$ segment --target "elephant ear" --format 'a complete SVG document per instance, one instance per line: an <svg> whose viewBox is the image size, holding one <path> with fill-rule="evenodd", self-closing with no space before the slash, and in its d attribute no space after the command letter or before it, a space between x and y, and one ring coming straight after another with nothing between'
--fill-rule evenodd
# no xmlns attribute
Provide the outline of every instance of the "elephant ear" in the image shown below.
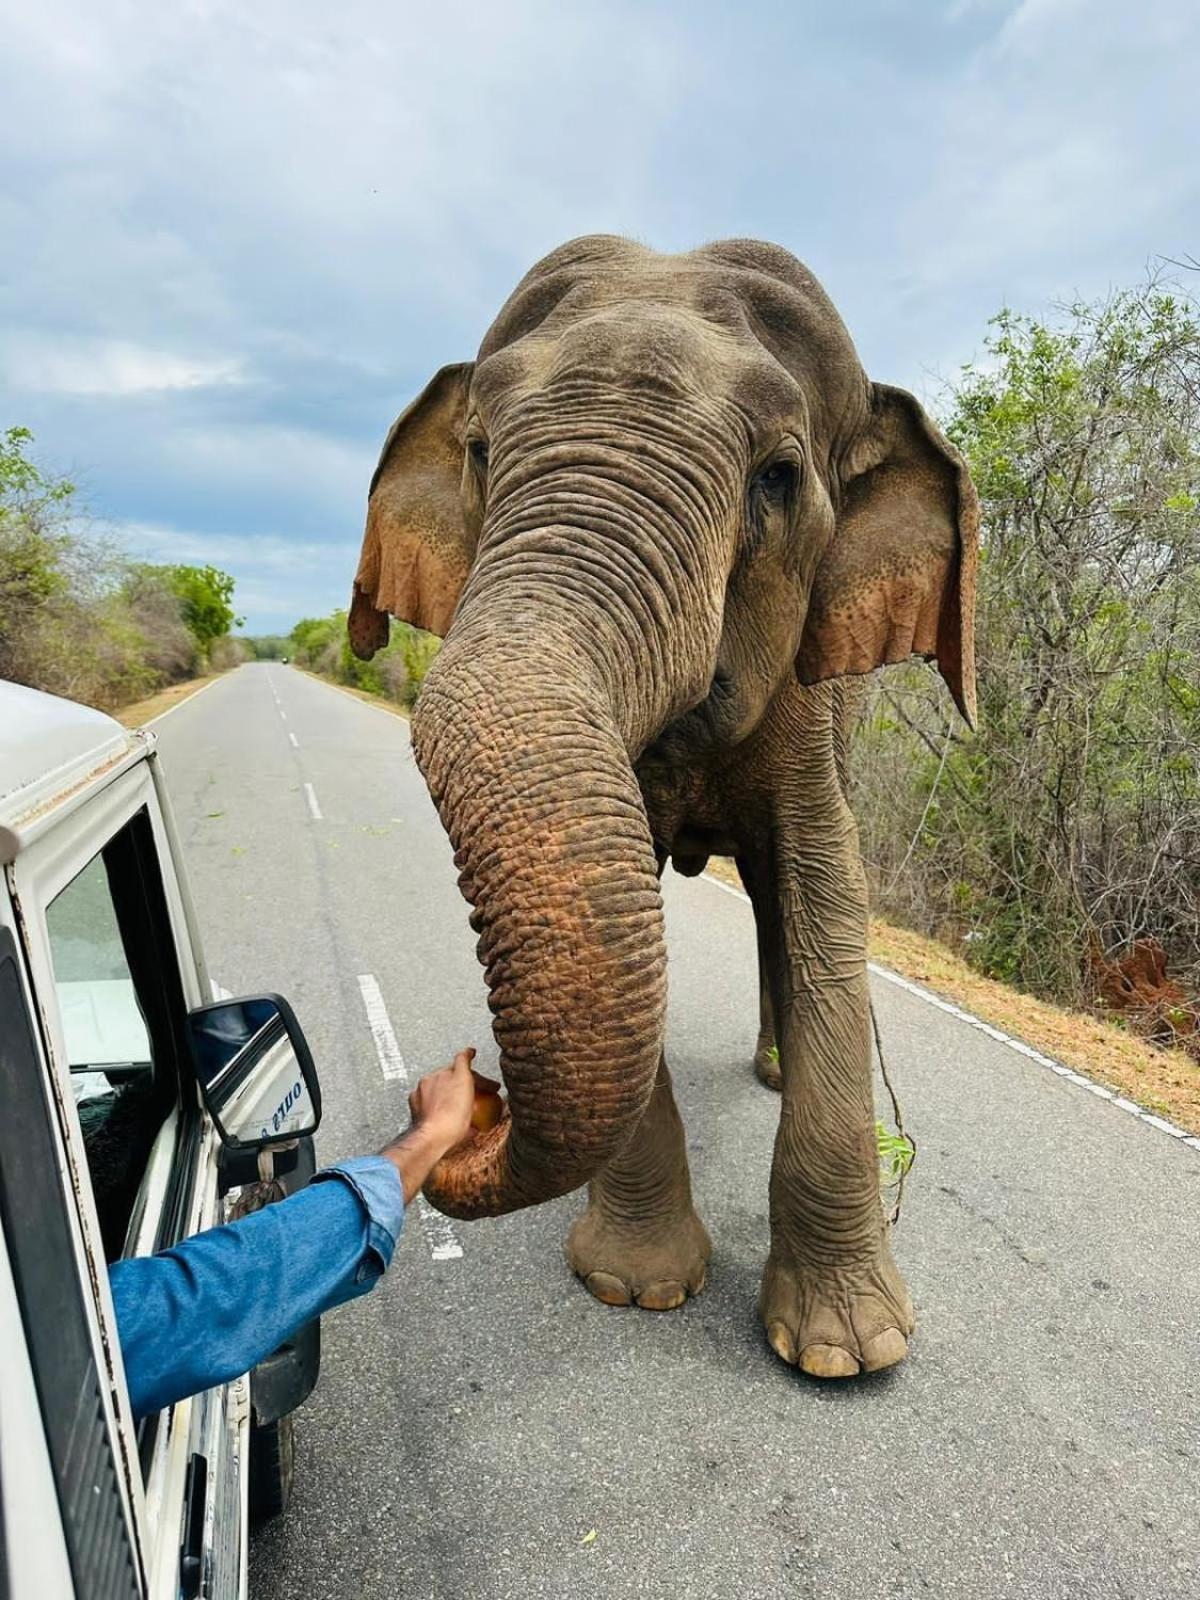
<svg viewBox="0 0 1200 1600"><path fill-rule="evenodd" d="M978 500L964 461L908 392L889 386L873 385L872 416L849 461L835 533L816 571L796 666L801 682L814 683L834 676L865 673L916 654L935 660L960 712L972 727L975 719L974 605L979 529Z"/></svg>
<svg viewBox="0 0 1200 1600"><path fill-rule="evenodd" d="M474 551L475 538L464 517L461 494L468 395L473 363L445 365L392 425L370 485L365 533L348 621L351 646L357 656L367 660L388 641L388 614L443 637L449 627Z"/></svg>

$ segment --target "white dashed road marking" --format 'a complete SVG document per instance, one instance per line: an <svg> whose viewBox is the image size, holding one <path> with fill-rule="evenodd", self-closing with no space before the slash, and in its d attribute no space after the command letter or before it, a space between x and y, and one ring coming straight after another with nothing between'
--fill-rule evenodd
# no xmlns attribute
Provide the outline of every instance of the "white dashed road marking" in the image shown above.
<svg viewBox="0 0 1200 1600"><path fill-rule="evenodd" d="M408 1074L378 983L373 975L363 973L357 979L366 1012L368 1022L384 1078L389 1081L407 1084Z"/></svg>
<svg viewBox="0 0 1200 1600"><path fill-rule="evenodd" d="M309 781L303 785L312 820L323 820L321 810L313 786Z"/></svg>
<svg viewBox="0 0 1200 1600"><path fill-rule="evenodd" d="M358 981L370 1030L383 1076L387 1081L408 1084L408 1073L377 981L372 974L361 974ZM416 1209L421 1218L432 1259L438 1261L461 1259L464 1252L450 1221L435 1210L422 1194L417 1196Z"/></svg>
<svg viewBox="0 0 1200 1600"><path fill-rule="evenodd" d="M465 1253L455 1234L450 1220L435 1210L422 1193L418 1194L416 1205L425 1229L432 1259L438 1261L461 1259Z"/></svg>
<svg viewBox="0 0 1200 1600"><path fill-rule="evenodd" d="M293 748L299 748L297 739L294 733L289 731L289 739Z"/></svg>
<svg viewBox="0 0 1200 1600"><path fill-rule="evenodd" d="M1084 1089L1194 1149L1200 1152L1200 1138L1189 1135L1186 1130L1145 1110L1131 1101L1069 1067L1039 1052L1030 1046L917 984L874 962L868 962L868 970L875 976L902 989L1042 1066L1064 1080ZM706 873L705 881L748 904L750 899L744 892Z"/></svg>

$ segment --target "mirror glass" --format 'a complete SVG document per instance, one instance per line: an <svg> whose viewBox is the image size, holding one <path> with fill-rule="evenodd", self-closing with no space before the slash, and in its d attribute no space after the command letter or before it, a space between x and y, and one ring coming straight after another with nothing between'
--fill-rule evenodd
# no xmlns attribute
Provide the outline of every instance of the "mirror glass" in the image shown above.
<svg viewBox="0 0 1200 1600"><path fill-rule="evenodd" d="M193 1061L204 1102L224 1142L234 1148L260 1147L313 1133L321 1120L319 1088L308 1047L286 1002L275 996L257 996L218 1002L192 1012L188 1017Z"/></svg>

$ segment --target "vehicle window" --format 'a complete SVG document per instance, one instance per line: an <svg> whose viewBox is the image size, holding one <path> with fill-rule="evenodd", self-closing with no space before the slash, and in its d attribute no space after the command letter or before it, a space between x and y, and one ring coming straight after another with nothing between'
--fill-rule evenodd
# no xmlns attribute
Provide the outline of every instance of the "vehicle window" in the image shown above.
<svg viewBox="0 0 1200 1600"><path fill-rule="evenodd" d="M173 956L151 937L134 841L125 829L49 904L46 920L70 1072L108 1261L122 1254L135 1200L153 1141L176 1097L178 1077L169 1029L156 1043L152 1014L156 989L146 973L147 949L158 947L157 959L174 965Z"/></svg>

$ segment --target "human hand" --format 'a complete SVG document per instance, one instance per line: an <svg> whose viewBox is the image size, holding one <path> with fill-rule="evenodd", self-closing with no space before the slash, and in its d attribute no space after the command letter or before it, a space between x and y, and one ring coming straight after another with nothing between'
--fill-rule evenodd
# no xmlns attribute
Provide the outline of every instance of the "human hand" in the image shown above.
<svg viewBox="0 0 1200 1600"><path fill-rule="evenodd" d="M471 1067L476 1052L472 1047L457 1053L451 1064L431 1072L422 1077L408 1098L413 1130L422 1132L438 1151L437 1158L465 1138L470 1127L475 1094L474 1077Z"/></svg>
<svg viewBox="0 0 1200 1600"><path fill-rule="evenodd" d="M386 1147L382 1153L393 1162L402 1181L405 1203L409 1204L420 1190L432 1169L447 1151L466 1137L470 1129L475 1097L475 1078L470 1065L475 1055L474 1048L459 1051L451 1064L427 1074L420 1080L409 1096L412 1124L405 1133Z"/></svg>

